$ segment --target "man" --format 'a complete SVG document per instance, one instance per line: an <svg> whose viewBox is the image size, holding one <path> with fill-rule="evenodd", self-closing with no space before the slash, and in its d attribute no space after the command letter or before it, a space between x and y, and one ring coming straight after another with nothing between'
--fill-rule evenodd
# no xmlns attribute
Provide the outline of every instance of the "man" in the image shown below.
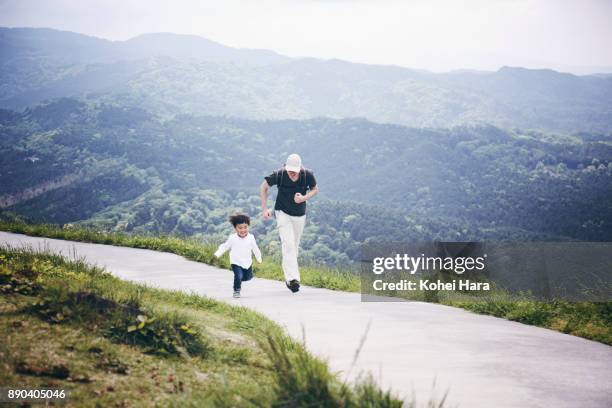
<svg viewBox="0 0 612 408"><path fill-rule="evenodd" d="M285 165L265 178L260 187L262 207L262 214L265 219L270 219L273 215L267 207L267 195L270 187L277 184L278 191L274 209L281 243L282 255L282 266L287 287L294 293L300 290L300 276L297 258L299 245L305 222L306 201L318 193L318 187L312 171L305 169L298 154L290 154L287 159Z"/></svg>

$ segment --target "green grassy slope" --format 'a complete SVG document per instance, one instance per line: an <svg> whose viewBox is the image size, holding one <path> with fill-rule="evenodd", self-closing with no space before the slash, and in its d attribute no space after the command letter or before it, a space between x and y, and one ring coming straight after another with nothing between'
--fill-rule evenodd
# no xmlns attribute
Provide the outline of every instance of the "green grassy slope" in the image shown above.
<svg viewBox="0 0 612 408"><path fill-rule="evenodd" d="M401 407L403 403L388 392L381 391L369 376L352 385L343 384L329 370L326 363L310 355L302 344L289 339L277 325L255 312L195 295L156 289L120 280L100 268L89 266L81 260L69 261L59 256L29 249L1 246L0 254L0 384L25 388L53 387L68 390L70 394L68 406L182 406L246 407L257 406L336 406Z"/></svg>

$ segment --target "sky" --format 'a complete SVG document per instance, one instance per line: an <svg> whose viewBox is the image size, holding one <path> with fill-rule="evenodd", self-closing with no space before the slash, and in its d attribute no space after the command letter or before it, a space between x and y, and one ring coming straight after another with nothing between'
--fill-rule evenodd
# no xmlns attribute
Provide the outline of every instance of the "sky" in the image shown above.
<svg viewBox="0 0 612 408"><path fill-rule="evenodd" d="M462 69L496 70L503 66L520 66L530 68L548 68L578 74L612 71L612 0L288 0L172 0L0 0L0 27L47 27L76 32L113 40L125 40L143 33L166 32L198 35L232 47L269 49L293 57L336 58L360 63L394 65L440 72Z"/></svg>

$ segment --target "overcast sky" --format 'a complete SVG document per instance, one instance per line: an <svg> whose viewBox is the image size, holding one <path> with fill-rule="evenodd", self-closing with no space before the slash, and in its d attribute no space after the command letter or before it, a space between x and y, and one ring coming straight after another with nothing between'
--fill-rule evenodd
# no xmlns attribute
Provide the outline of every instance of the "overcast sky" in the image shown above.
<svg viewBox="0 0 612 408"><path fill-rule="evenodd" d="M199 35L229 46L270 49L285 55L343 59L356 62L397 65L439 71L462 69L496 70L504 65L554 69L582 74L597 72L612 72L612 0L285 0L172 0L0 0L0 25L11 27L48 27L77 32L114 40L123 40L147 32L169 32Z"/></svg>

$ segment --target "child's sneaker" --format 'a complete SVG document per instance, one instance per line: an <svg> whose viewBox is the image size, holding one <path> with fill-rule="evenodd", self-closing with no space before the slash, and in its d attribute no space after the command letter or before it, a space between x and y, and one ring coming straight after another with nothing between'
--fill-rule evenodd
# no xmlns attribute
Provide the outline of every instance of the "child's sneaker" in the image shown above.
<svg viewBox="0 0 612 408"><path fill-rule="evenodd" d="M241 297L239 289L238 291L234 291L233 294L233 298L239 298Z"/></svg>
<svg viewBox="0 0 612 408"><path fill-rule="evenodd" d="M288 283L286 284L289 289L294 293L298 292L300 287L299 281L295 280L292 280Z"/></svg>

